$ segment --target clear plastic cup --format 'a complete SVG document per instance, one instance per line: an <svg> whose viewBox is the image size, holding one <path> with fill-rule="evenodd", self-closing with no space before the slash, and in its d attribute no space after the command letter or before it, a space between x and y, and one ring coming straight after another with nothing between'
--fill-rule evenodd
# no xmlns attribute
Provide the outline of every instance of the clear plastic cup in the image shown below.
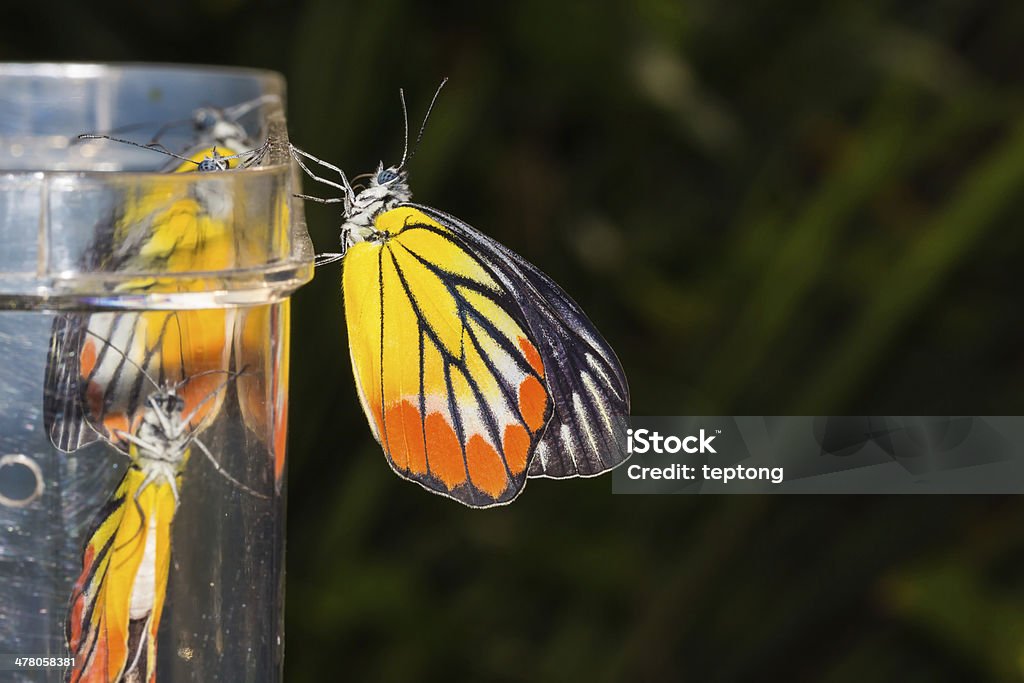
<svg viewBox="0 0 1024 683"><path fill-rule="evenodd" d="M0 64L0 667L3 680L63 680L89 666L155 672L159 681L279 681L283 657L284 493L290 294L312 277L312 254L299 201L292 200L294 178L285 132L283 79L275 73L240 69L134 65ZM258 166L211 172L167 172L168 167L192 163L125 144L77 138L82 133L107 133L146 144L156 137L166 149L186 157L202 135L203 115L231 113L263 154ZM175 451L145 424L178 418L173 432L183 447ZM60 658L78 654L74 667L57 662L32 669L14 663L15 656ZM233 139L234 166L254 158ZM117 644L126 631L127 662ZM69 653L69 630L79 651Z"/></svg>

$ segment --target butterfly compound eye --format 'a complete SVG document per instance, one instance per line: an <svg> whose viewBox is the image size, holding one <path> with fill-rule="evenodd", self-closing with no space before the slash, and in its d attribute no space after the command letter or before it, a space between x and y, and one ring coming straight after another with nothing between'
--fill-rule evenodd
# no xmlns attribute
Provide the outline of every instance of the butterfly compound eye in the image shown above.
<svg viewBox="0 0 1024 683"><path fill-rule="evenodd" d="M377 184L385 184L390 182L396 179L398 175L393 169L387 169L380 172L377 177Z"/></svg>
<svg viewBox="0 0 1024 683"><path fill-rule="evenodd" d="M218 116L212 110L205 108L195 110L193 117L193 124L196 130L207 130L212 128L216 124Z"/></svg>
<svg viewBox="0 0 1024 683"><path fill-rule="evenodd" d="M227 167L226 163L218 159L207 157L202 160L198 165L198 172L210 172L214 171L225 170Z"/></svg>

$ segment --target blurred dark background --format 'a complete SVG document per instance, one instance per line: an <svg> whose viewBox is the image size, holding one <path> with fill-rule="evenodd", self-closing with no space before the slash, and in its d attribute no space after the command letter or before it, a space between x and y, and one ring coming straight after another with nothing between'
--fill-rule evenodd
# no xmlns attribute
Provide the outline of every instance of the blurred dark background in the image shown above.
<svg viewBox="0 0 1024 683"><path fill-rule="evenodd" d="M410 172L416 199L457 214L538 264L578 300L619 353L629 377L635 414L1022 414L1024 358L1020 286L1024 207L1024 3L957 0L732 3L696 1L449 3L221 0L201 3L43 2L6 5L0 28L0 60L153 61L234 64L277 69L288 77L290 130L295 143L356 173L399 159L402 140L398 88L404 86L416 122L443 75L450 78ZM327 267L294 298L286 680L596 680L1009 681L1024 677L1024 501L1015 497L613 497L608 479L532 482L514 505L481 513L429 494L391 474L358 406L348 361L337 267ZM311 205L306 214L319 251L337 246L338 212Z"/></svg>

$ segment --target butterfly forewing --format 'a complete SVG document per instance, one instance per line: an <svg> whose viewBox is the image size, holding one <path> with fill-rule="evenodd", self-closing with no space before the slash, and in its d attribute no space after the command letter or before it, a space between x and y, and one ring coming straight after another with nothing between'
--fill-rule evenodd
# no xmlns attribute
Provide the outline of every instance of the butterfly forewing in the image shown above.
<svg viewBox="0 0 1024 683"><path fill-rule="evenodd" d="M344 269L344 288L351 355L359 393L372 430L396 472L432 490L476 507L510 502L524 486L531 457L550 417L551 407L540 356L509 293L446 227L413 208L399 208L378 216L377 226L390 234L382 243L359 242L347 252Z"/></svg>
<svg viewBox="0 0 1024 683"><path fill-rule="evenodd" d="M54 447L65 452L72 452L98 439L98 433L89 427L85 419L84 404L80 397L83 387L83 381L80 357L86 328L84 324L85 316L75 315L58 315L55 319L52 328L45 376L43 413L45 429Z"/></svg>
<svg viewBox="0 0 1024 683"><path fill-rule="evenodd" d="M430 220L446 227L455 240L500 282L540 355L553 408L553 414L530 466L529 476L558 478L597 475L622 463L628 456L624 447L624 431L629 410L629 394L624 372L614 352L580 308L556 283L522 257L453 216L428 207L409 205L410 209L422 212Z"/></svg>

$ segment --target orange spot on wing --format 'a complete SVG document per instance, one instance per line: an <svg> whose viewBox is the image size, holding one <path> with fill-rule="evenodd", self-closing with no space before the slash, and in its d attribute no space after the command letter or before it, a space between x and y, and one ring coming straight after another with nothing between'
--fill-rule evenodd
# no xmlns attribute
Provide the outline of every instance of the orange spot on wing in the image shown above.
<svg viewBox="0 0 1024 683"><path fill-rule="evenodd" d="M85 402L91 415L98 417L102 415L104 408L104 387L94 382L89 382L85 391Z"/></svg>
<svg viewBox="0 0 1024 683"><path fill-rule="evenodd" d="M126 415L122 413L113 413L104 417L103 421L103 425L106 430L109 437L116 440L120 440L119 433L135 433Z"/></svg>
<svg viewBox="0 0 1024 683"><path fill-rule="evenodd" d="M113 662L111 662L110 634L101 632L96 636L97 640L91 660L94 667L100 667L97 669L91 667L89 671L95 672L95 677L86 671L86 681L102 681L104 674L109 675L107 669L111 668ZM115 647L115 649L118 663L122 661L125 657L126 647ZM115 646L118 644L115 640Z"/></svg>
<svg viewBox="0 0 1024 683"><path fill-rule="evenodd" d="M528 376L521 383L519 387L519 408L530 430L535 433L544 426L545 416L547 405L547 392L541 383L534 376Z"/></svg>
<svg viewBox="0 0 1024 683"><path fill-rule="evenodd" d="M81 595L82 590L80 586L76 585L74 592L74 601L69 619L70 625L69 644L72 651L77 651L82 638L82 618L84 610L84 596Z"/></svg>
<svg viewBox="0 0 1024 683"><path fill-rule="evenodd" d="M193 415L189 425L195 428L200 426L214 411L218 409L223 398L223 391L221 387L224 379L215 373L191 378L180 390L179 394L185 403L184 415Z"/></svg>
<svg viewBox="0 0 1024 683"><path fill-rule="evenodd" d="M509 469L513 475L517 475L525 469L531 441L529 434L520 424L506 426L504 433L502 446Z"/></svg>
<svg viewBox="0 0 1024 683"><path fill-rule="evenodd" d="M426 455L432 473L440 479L449 490L464 482L466 478L466 474L462 456L462 451L456 434L443 415L435 412L428 415L425 422Z"/></svg>
<svg viewBox="0 0 1024 683"><path fill-rule="evenodd" d="M518 343L527 361L540 377L544 377L544 369L542 359L538 351L530 341L523 337L518 337Z"/></svg>
<svg viewBox="0 0 1024 683"><path fill-rule="evenodd" d="M498 498L505 489L508 482L504 467L498 454L493 447L489 444L478 434L474 434L467 443L466 458L471 482L494 499Z"/></svg>
<svg viewBox="0 0 1024 683"><path fill-rule="evenodd" d="M388 409L386 416L387 450L395 466L402 470L409 471L419 474L426 472L426 458L423 441L423 430L419 412L407 399Z"/></svg>
<svg viewBox="0 0 1024 683"><path fill-rule="evenodd" d="M95 368L97 359L97 354L94 342L90 339L84 343L80 356L80 374L84 377L90 376Z"/></svg>

